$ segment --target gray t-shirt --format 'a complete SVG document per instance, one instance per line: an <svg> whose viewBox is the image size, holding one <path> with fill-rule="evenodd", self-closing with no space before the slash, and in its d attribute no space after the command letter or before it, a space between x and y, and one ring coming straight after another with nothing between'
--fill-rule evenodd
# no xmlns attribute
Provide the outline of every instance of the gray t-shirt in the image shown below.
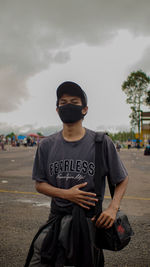
<svg viewBox="0 0 150 267"><path fill-rule="evenodd" d="M67 189L81 183L87 182L87 186L81 189L85 191L94 192L94 185L95 163L95 132L86 128L86 132L83 138L78 141L71 142L64 140L62 135L62 131L45 138L41 141L37 149L34 162L32 178L37 181L49 183L51 185L60 188ZM107 159L107 168L108 174L110 179L113 184L117 184L123 180L124 180L127 175L127 172L119 156L113 143L109 137L105 134L104 141L105 155ZM52 200L55 201L57 205L62 206L67 206L71 203L63 199L55 198ZM102 184L102 196L104 196L105 186L105 179L103 179Z"/></svg>

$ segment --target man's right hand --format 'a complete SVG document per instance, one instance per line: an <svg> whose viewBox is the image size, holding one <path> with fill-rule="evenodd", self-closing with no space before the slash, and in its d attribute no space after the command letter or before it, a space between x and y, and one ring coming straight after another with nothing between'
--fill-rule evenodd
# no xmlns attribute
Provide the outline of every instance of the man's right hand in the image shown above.
<svg viewBox="0 0 150 267"><path fill-rule="evenodd" d="M90 209L91 206L95 206L95 202L99 201L98 200L95 193L88 192L81 190L80 189L85 187L87 184L87 182L71 187L73 188L68 189L64 189L55 187L45 182L36 182L35 187L36 185L36 190L40 193L44 194L51 197L56 197L68 200L79 205L80 206L86 209Z"/></svg>
<svg viewBox="0 0 150 267"><path fill-rule="evenodd" d="M73 202L86 209L90 209L90 206L95 206L95 202L99 201L98 200L95 193L88 192L80 190L82 188L86 186L87 184L87 182L75 186L71 188L66 190L65 198L70 201Z"/></svg>

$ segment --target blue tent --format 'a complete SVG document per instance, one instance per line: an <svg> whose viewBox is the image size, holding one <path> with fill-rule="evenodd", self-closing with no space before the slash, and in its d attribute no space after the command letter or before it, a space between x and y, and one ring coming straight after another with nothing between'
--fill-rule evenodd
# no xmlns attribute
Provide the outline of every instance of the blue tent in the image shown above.
<svg viewBox="0 0 150 267"><path fill-rule="evenodd" d="M18 140L24 140L25 137L26 139L26 136L19 135L18 138Z"/></svg>
<svg viewBox="0 0 150 267"><path fill-rule="evenodd" d="M132 142L137 142L137 139L132 139ZM138 140L141 142L142 142L142 140Z"/></svg>

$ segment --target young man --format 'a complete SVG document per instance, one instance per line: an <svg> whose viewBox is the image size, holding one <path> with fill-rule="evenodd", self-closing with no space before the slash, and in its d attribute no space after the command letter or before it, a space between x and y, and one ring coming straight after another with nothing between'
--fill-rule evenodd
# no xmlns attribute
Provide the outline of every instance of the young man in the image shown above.
<svg viewBox="0 0 150 267"><path fill-rule="evenodd" d="M30 250L31 261L24 266L37 267L61 267L65 266L88 267L97 267L104 266L104 260L102 251L94 247L94 226L108 228L112 226L116 217L116 214L128 183L127 173L109 136L104 136L104 141L105 154L107 165L107 173L112 183L116 185L114 196L106 210L102 211L102 204L105 187L105 180L102 181L101 194L101 200L96 196L94 184L95 162L95 132L84 128L82 124L84 117L87 113L88 109L87 104L87 97L85 93L77 83L67 81L61 84L57 89L57 111L63 123L63 130L48 137L41 141L38 147L34 162L33 173L33 178L36 182L35 184L37 191L52 198L50 216L47 224L40 230L35 239ZM99 215L95 221L95 206L98 206Z"/></svg>

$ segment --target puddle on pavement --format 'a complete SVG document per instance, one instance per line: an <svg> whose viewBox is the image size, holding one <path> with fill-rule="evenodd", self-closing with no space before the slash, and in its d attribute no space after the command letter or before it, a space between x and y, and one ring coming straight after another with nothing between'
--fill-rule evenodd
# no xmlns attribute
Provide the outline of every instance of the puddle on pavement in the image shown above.
<svg viewBox="0 0 150 267"><path fill-rule="evenodd" d="M18 199L15 201L23 203L28 203L34 205L32 206L42 207L46 207L50 208L50 201L46 202L40 202L32 200L26 199Z"/></svg>
<svg viewBox="0 0 150 267"><path fill-rule="evenodd" d="M1 183L5 183L4 184L9 182L6 180L2 180Z"/></svg>

